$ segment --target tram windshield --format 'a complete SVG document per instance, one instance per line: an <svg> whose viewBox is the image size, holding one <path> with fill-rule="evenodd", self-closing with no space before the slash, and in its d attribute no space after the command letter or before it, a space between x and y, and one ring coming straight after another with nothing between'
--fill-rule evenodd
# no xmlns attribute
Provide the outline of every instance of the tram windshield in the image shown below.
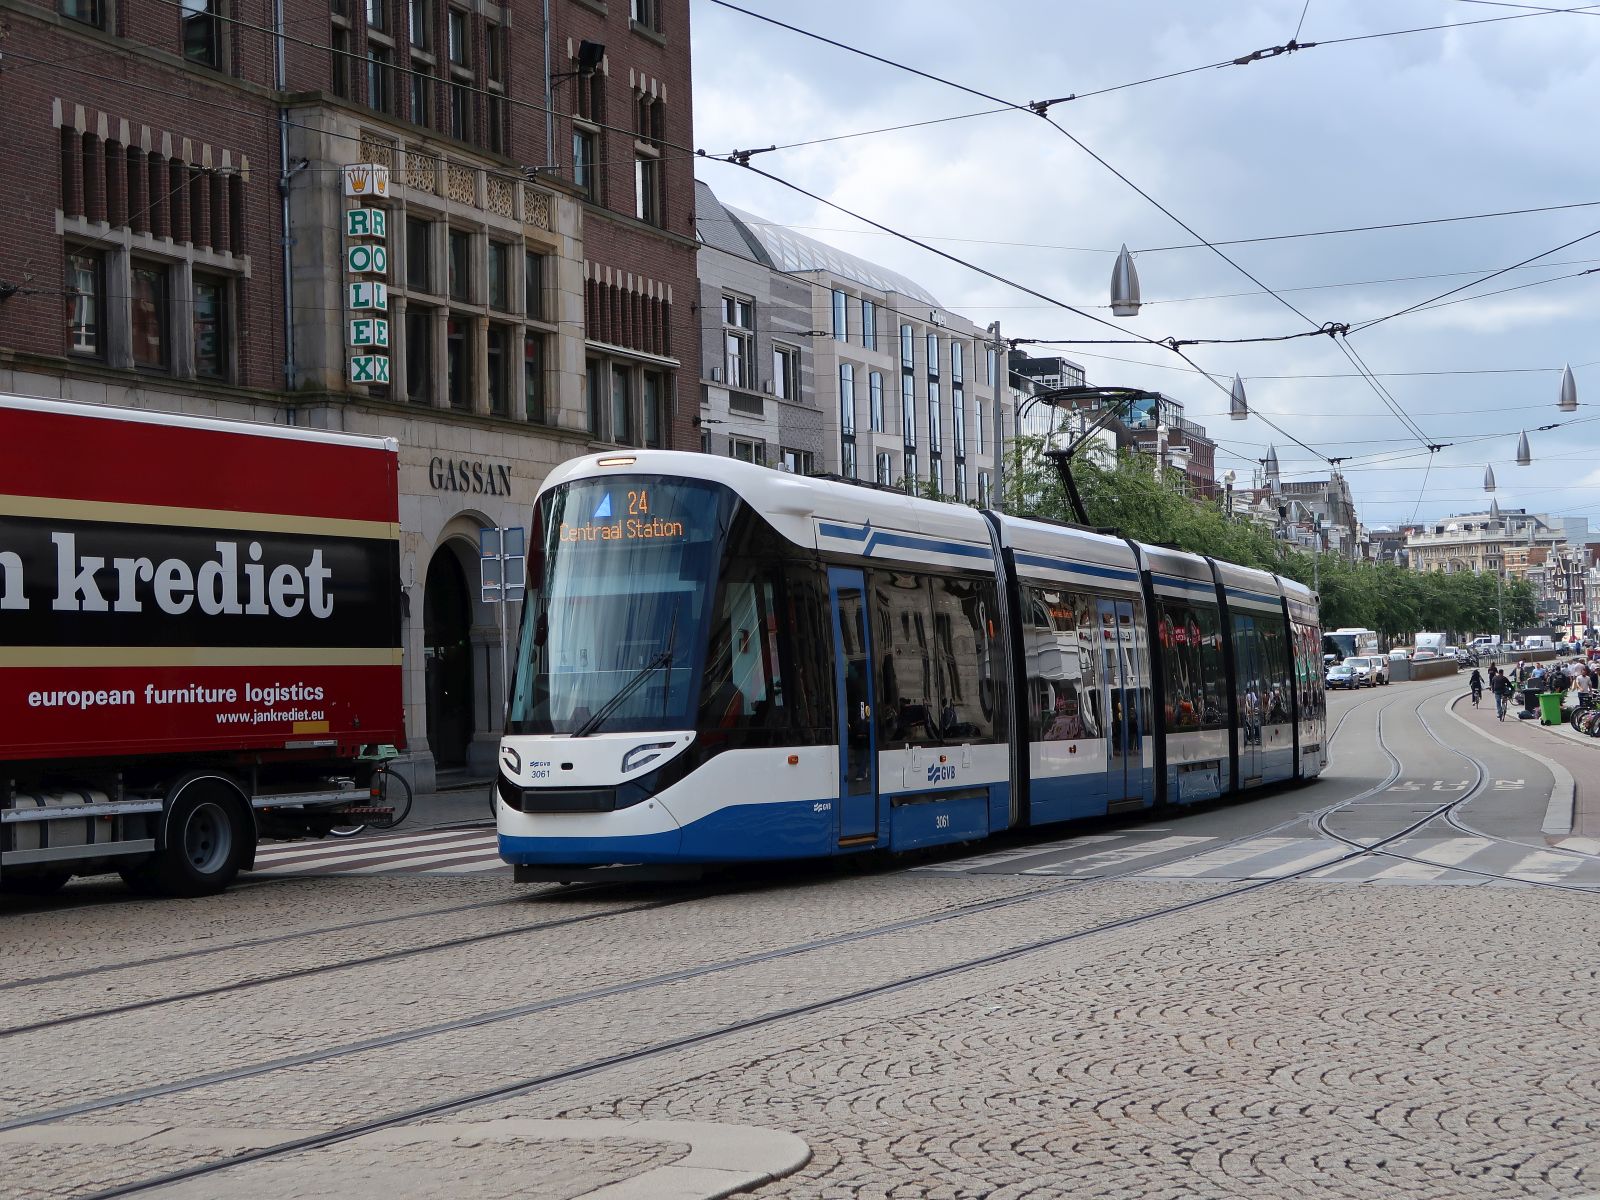
<svg viewBox="0 0 1600 1200"><path fill-rule="evenodd" d="M535 526L538 542L531 568L508 721L509 732L525 734L573 734L694 728L696 683L718 563L735 497L720 486L685 480L620 475L601 479L586 479L554 489L540 499Z"/></svg>

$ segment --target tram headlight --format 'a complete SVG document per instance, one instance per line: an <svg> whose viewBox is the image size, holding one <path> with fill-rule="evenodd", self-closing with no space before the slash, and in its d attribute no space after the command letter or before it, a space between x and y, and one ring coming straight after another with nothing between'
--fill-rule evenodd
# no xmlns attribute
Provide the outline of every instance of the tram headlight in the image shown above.
<svg viewBox="0 0 1600 1200"><path fill-rule="evenodd" d="M664 752L673 748L677 744L673 742L657 742L639 745L626 752L621 761L621 771L627 773L639 769L660 758Z"/></svg>

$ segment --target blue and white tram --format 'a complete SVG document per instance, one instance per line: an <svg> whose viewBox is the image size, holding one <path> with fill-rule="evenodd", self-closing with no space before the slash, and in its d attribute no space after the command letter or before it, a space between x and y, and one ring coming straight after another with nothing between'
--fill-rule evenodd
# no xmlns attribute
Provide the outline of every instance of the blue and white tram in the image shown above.
<svg viewBox="0 0 1600 1200"><path fill-rule="evenodd" d="M1049 522L1016 518L839 482L799 478L717 456L634 450L574 460L553 472L536 502L526 602L497 790L499 850L521 881L689 874L710 863L807 858L969 841L1005 830L1163 805L1189 805L1275 781L1316 776L1327 763L1316 599L1301 585L1269 574Z"/></svg>

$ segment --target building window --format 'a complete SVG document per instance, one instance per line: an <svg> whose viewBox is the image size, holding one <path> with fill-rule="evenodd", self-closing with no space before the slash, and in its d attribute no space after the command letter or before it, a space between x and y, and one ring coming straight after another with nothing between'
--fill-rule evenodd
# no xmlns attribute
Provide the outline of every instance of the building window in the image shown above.
<svg viewBox="0 0 1600 1200"><path fill-rule="evenodd" d="M510 279L511 261L511 247L509 243L490 241L488 245L488 283L490 307L500 311L510 311L511 283Z"/></svg>
<svg viewBox="0 0 1600 1200"><path fill-rule="evenodd" d="M974 405L974 446L976 454L981 455L985 452L985 408L983 400L975 400Z"/></svg>
<svg viewBox="0 0 1600 1200"><path fill-rule="evenodd" d="M963 457L966 451L965 440L965 426L964 397L961 388L952 388L952 422L953 444L955 452L958 458Z"/></svg>
<svg viewBox="0 0 1600 1200"><path fill-rule="evenodd" d="M202 378L227 379L229 372L230 319L228 299L230 286L224 278L195 273L193 284L193 328L196 374Z"/></svg>
<svg viewBox="0 0 1600 1200"><path fill-rule="evenodd" d="M854 388L854 369L851 363L842 363L839 367L839 394L841 431L846 435L853 436L855 432L856 400Z"/></svg>
<svg viewBox="0 0 1600 1200"><path fill-rule="evenodd" d="M593 203L599 203L597 184L596 155L597 133L590 129L574 126L572 138L572 152L573 182L581 191L586 199Z"/></svg>
<svg viewBox="0 0 1600 1200"><path fill-rule="evenodd" d="M405 221L406 287L413 291L435 292L431 268L431 231L434 223L421 219L408 216Z"/></svg>
<svg viewBox="0 0 1600 1200"><path fill-rule="evenodd" d="M660 162L654 151L639 150L635 160L636 206L635 217L642 222L658 226L662 224L661 183Z"/></svg>
<svg viewBox="0 0 1600 1200"><path fill-rule="evenodd" d="M857 477L856 447L853 440L843 443L841 450L841 474L844 478L853 479Z"/></svg>
<svg viewBox="0 0 1600 1200"><path fill-rule="evenodd" d="M799 376L799 354L796 348L774 344L773 351L773 392L780 398L790 400L798 400L800 391Z"/></svg>
<svg viewBox="0 0 1600 1200"><path fill-rule="evenodd" d="M600 362L593 358L586 360L586 393L588 428L590 433L597 438L601 436L604 413L604 391L605 379Z"/></svg>
<svg viewBox="0 0 1600 1200"><path fill-rule="evenodd" d="M184 58L188 61L216 69L220 66L220 34L221 0L180 0Z"/></svg>
<svg viewBox="0 0 1600 1200"><path fill-rule="evenodd" d="M996 352L994 348L990 347L986 349L986 383L992 386L996 383Z"/></svg>
<svg viewBox="0 0 1600 1200"><path fill-rule="evenodd" d="M472 235L452 228L449 232L448 293L451 299L472 303Z"/></svg>
<svg viewBox="0 0 1600 1200"><path fill-rule="evenodd" d="M332 28L330 51L331 50L332 89L336 96L347 99L351 96L350 75L350 30L336 21Z"/></svg>
<svg viewBox="0 0 1600 1200"><path fill-rule="evenodd" d="M60 0L59 13L66 18L100 28L104 27L105 14L99 0Z"/></svg>
<svg viewBox="0 0 1600 1200"><path fill-rule="evenodd" d="M610 436L612 441L632 445L634 441L632 414L631 374L629 368L614 364L611 369L611 425Z"/></svg>
<svg viewBox="0 0 1600 1200"><path fill-rule="evenodd" d="M461 67L470 66L468 41L469 33L469 17L466 11L450 7L447 16L447 43L448 57L451 64Z"/></svg>
<svg viewBox="0 0 1600 1200"><path fill-rule="evenodd" d="M462 141L473 141L472 100L470 85L453 80L450 87L451 136Z"/></svg>
<svg viewBox="0 0 1600 1200"><path fill-rule="evenodd" d="M367 56L367 105L377 111L389 113L392 109L392 78L393 50L369 40Z"/></svg>
<svg viewBox="0 0 1600 1200"><path fill-rule="evenodd" d="M950 344L950 375L953 383L958 384L964 382L964 345L961 341L952 340Z"/></svg>
<svg viewBox="0 0 1600 1200"><path fill-rule="evenodd" d="M406 378L407 398L413 402L430 403L433 393L433 310L409 304L404 319Z"/></svg>
<svg viewBox="0 0 1600 1200"><path fill-rule="evenodd" d="M876 334L877 314L875 302L861 298L862 345L869 350L877 350L877 339Z"/></svg>
<svg viewBox="0 0 1600 1200"><path fill-rule="evenodd" d="M452 314L447 320L446 392L448 403L452 408L463 411L471 411L473 407L472 350L470 343L471 318Z"/></svg>
<svg viewBox="0 0 1600 1200"><path fill-rule="evenodd" d="M966 503L968 499L967 486L967 469L965 463L958 461L955 466L955 500L960 503Z"/></svg>
<svg viewBox="0 0 1600 1200"><path fill-rule="evenodd" d="M505 31L501 25L488 24L485 29L485 92L484 103L486 123L485 141L489 149L498 153L506 153L506 129L505 120L506 102L504 98L506 59Z"/></svg>
<svg viewBox="0 0 1600 1200"><path fill-rule="evenodd" d="M802 476L807 476L813 474L815 469L815 458L813 452L790 449L785 448L781 452L781 461L785 469L791 473Z"/></svg>
<svg viewBox="0 0 1600 1200"><path fill-rule="evenodd" d="M748 389L752 386L753 330L754 326L753 301L740 297L723 295L723 308L726 382L729 387Z"/></svg>
<svg viewBox="0 0 1600 1200"><path fill-rule="evenodd" d="M875 461L875 480L879 485L892 486L893 482L893 456L891 452L881 451L876 454Z"/></svg>
<svg viewBox="0 0 1600 1200"><path fill-rule="evenodd" d="M414 124L431 127L433 120L432 104L433 90L433 77L430 65L422 59L413 58L410 82L410 118Z"/></svg>
<svg viewBox="0 0 1600 1200"><path fill-rule="evenodd" d="M497 324L490 324L486 336L487 360L486 372L489 407L491 414L499 416L509 416L509 382L508 375L511 335L508 327Z"/></svg>
<svg viewBox="0 0 1600 1200"><path fill-rule="evenodd" d="M870 428L873 433L880 433L884 431L883 378L881 372L869 372L869 412Z"/></svg>
<svg viewBox="0 0 1600 1200"><path fill-rule="evenodd" d="M104 328L105 265L103 253L83 250L69 250L66 261L66 313L68 332L68 345L70 353L100 358L105 357Z"/></svg>
<svg viewBox="0 0 1600 1200"><path fill-rule="evenodd" d="M928 384L928 408L929 418L928 427L931 454L937 455L940 451L942 439L942 431L939 386L937 381L930 380Z"/></svg>
<svg viewBox="0 0 1600 1200"><path fill-rule="evenodd" d="M978 489L978 502L980 507L987 508L991 506L991 472L984 470L980 470L977 475Z"/></svg>
<svg viewBox="0 0 1600 1200"><path fill-rule="evenodd" d="M916 433L914 383L911 374L902 374L902 416L904 443L908 449L914 449L916 444Z"/></svg>
<svg viewBox="0 0 1600 1200"><path fill-rule="evenodd" d="M163 265L134 260L131 271L131 313L132 353L135 366L148 369L167 370L170 363L168 284L168 269Z"/></svg>
<svg viewBox="0 0 1600 1200"><path fill-rule="evenodd" d="M903 369L909 370L914 367L914 347L913 330L911 324L902 324L900 327L901 363Z"/></svg>
<svg viewBox="0 0 1600 1200"><path fill-rule="evenodd" d="M630 18L633 23L658 34L661 30L661 0L631 0Z"/></svg>
<svg viewBox="0 0 1600 1200"><path fill-rule="evenodd" d="M538 251L525 250L524 261L524 313L529 319L543 320L545 316L544 295L544 284L546 265L546 256Z"/></svg>
<svg viewBox="0 0 1600 1200"><path fill-rule="evenodd" d="M366 23L369 31L387 32L389 28L388 21L388 0L365 0Z"/></svg>
<svg viewBox="0 0 1600 1200"><path fill-rule="evenodd" d="M408 10L409 18L408 26L411 48L415 51L431 52L434 44L433 17L433 7L432 0L409 0Z"/></svg>
<svg viewBox="0 0 1600 1200"><path fill-rule="evenodd" d="M545 383L545 335L528 329L524 334L524 355L523 372L524 394L524 413L527 421L541 424L546 422Z"/></svg>
<svg viewBox="0 0 1600 1200"><path fill-rule="evenodd" d="M835 340L842 342L847 341L847 296L843 291L835 289L832 293L832 334Z"/></svg>
<svg viewBox="0 0 1600 1200"><path fill-rule="evenodd" d="M737 437L729 437L730 456L739 460L764 466L765 460L765 443L755 440Z"/></svg>
<svg viewBox="0 0 1600 1200"><path fill-rule="evenodd" d="M666 393L664 377L658 372L646 371L643 375L642 409L643 413L643 442L647 448L661 448L665 447L666 421L665 399Z"/></svg>
<svg viewBox="0 0 1600 1200"><path fill-rule="evenodd" d="M930 456L930 468L929 483L935 495L942 496L944 492L944 484L941 457L936 453Z"/></svg>
<svg viewBox="0 0 1600 1200"><path fill-rule="evenodd" d="M915 493L918 475L918 462L916 453L908 450L903 456L903 472L901 484L905 491L909 493Z"/></svg>
<svg viewBox="0 0 1600 1200"><path fill-rule="evenodd" d="M938 335L929 332L926 336L926 371L929 376L937 376L940 372L940 356Z"/></svg>

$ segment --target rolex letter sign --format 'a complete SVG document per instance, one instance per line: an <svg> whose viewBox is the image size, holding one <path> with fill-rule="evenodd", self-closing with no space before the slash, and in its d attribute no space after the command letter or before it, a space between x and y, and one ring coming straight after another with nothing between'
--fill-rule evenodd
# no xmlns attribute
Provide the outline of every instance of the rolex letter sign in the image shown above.
<svg viewBox="0 0 1600 1200"><path fill-rule="evenodd" d="M348 278L349 308L357 315L348 322L348 343L354 352L348 360L348 378L351 383L382 386L390 384L390 361L384 351L389 345L387 290L384 280L389 270L387 254L387 215L384 209L364 207L346 209L344 214L345 262ZM345 195L362 200L388 197L388 169L374 164L358 164L345 168Z"/></svg>

